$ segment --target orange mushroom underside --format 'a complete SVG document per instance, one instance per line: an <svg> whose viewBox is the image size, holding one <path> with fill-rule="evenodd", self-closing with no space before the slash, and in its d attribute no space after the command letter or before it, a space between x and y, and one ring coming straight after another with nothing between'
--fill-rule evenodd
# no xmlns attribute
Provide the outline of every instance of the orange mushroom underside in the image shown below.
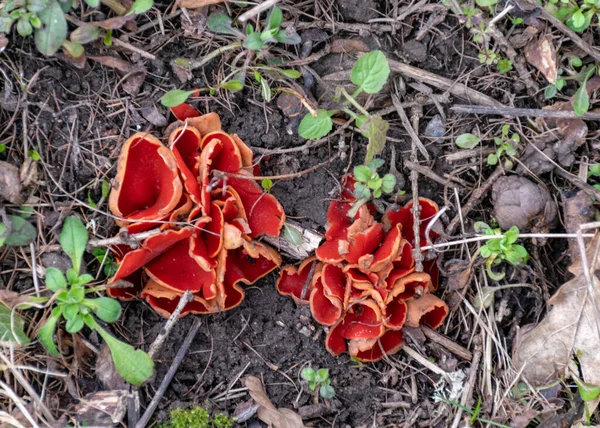
<svg viewBox="0 0 600 428"><path fill-rule="evenodd" d="M275 250L254 240L264 234L278 236L285 219L282 207L272 195L266 194L253 178L238 178L249 175L253 165L252 152L237 136L222 132L219 117L213 113L201 117L191 106L179 106L171 110L182 123L170 133L168 148L148 133L137 133L124 144L119 160L117 174L110 197L109 206L112 212L119 217L118 223L132 233L143 231L160 225L160 233L144 240L137 248L115 247L119 268L109 282L108 295L125 299L141 296L161 315L168 316L175 310L183 293L191 291L195 298L185 306L181 316L191 313L209 313L228 310L237 306L245 299L242 284L252 284L281 265L281 258Z"/></svg>

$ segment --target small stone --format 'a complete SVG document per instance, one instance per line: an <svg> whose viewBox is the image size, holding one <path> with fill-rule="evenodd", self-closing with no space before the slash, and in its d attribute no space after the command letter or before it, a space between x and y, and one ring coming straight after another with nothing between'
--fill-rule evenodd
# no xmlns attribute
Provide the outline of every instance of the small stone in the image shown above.
<svg viewBox="0 0 600 428"><path fill-rule="evenodd" d="M307 337L310 337L312 333L311 332L306 326L304 326L300 329L299 333Z"/></svg>
<svg viewBox="0 0 600 428"><path fill-rule="evenodd" d="M430 137L435 137L436 138L432 141L438 144L442 144L444 141L442 137L444 137L446 129L443 120L439 114L437 114L430 120L426 127L424 135Z"/></svg>

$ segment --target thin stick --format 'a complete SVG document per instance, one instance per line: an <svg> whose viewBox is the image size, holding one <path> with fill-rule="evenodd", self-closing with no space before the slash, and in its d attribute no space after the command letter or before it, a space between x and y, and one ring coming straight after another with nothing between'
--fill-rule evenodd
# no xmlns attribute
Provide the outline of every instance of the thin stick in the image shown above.
<svg viewBox="0 0 600 428"><path fill-rule="evenodd" d="M436 331L426 326L422 325L420 328L427 337L432 341L442 346L448 350L462 359L468 361L472 361L473 355L470 351L458 344Z"/></svg>
<svg viewBox="0 0 600 428"><path fill-rule="evenodd" d="M248 11L242 14L237 20L243 23L255 16L267 10L273 6L281 0L267 0L259 4Z"/></svg>
<svg viewBox="0 0 600 428"><path fill-rule="evenodd" d="M142 416L135 426L135 428L145 428L165 393L174 376L187 353L201 325L201 320L197 318L191 328L186 338L178 352L169 369L162 381L158 390Z"/></svg>
<svg viewBox="0 0 600 428"><path fill-rule="evenodd" d="M535 109L504 107L494 107L479 105L455 105L449 108L450 110L457 113L491 115L497 115L509 117L535 117L561 119L572 119L595 120L600 120L600 112L587 112L580 116L571 110L551 110Z"/></svg>
<svg viewBox="0 0 600 428"><path fill-rule="evenodd" d="M473 389L475 384L476 376L479 369L479 364L482 354L482 348L481 344L477 344L474 355L470 370L469 378L466 386L464 387L463 392L461 399L461 407L458 408L457 412L453 421L452 428L457 428L460 422L463 410L472 394Z"/></svg>
<svg viewBox="0 0 600 428"><path fill-rule="evenodd" d="M427 161L430 161L430 156L417 134L410 122L408 117L405 112L400 101L396 95L392 95L392 100L393 104L396 109L404 127L408 133L414 145L416 146ZM412 161L416 163L416 159Z"/></svg>
<svg viewBox="0 0 600 428"><path fill-rule="evenodd" d="M36 292L36 296L40 298L40 289L39 280L37 276L37 265L35 247L33 243L30 243L30 251L32 259L32 274L34 286Z"/></svg>
<svg viewBox="0 0 600 428"><path fill-rule="evenodd" d="M118 38L113 38L112 40L115 45L121 47L130 51L136 53L145 58L151 60L155 60L156 56L145 51L132 45L129 43L122 40Z"/></svg>
<svg viewBox="0 0 600 428"><path fill-rule="evenodd" d="M451 182L451 179L445 179L436 174L428 168L410 161L405 160L404 163L405 167L411 170L411 171L415 171L441 184L450 188L457 189L461 189L462 186L460 186Z"/></svg>
<svg viewBox="0 0 600 428"><path fill-rule="evenodd" d="M166 339L169 335L173 327L177 321L180 314L186 305L194 299L193 293L188 289L181 297L178 305L165 324L164 328L160 332L151 345L148 352L149 356L154 359L154 356L160 351L163 344Z"/></svg>
<svg viewBox="0 0 600 428"><path fill-rule="evenodd" d="M448 373L434 364L426 358L419 354L418 352L406 345L405 344L402 348L405 353L418 362L426 368L435 373L442 376L447 380L450 381Z"/></svg>

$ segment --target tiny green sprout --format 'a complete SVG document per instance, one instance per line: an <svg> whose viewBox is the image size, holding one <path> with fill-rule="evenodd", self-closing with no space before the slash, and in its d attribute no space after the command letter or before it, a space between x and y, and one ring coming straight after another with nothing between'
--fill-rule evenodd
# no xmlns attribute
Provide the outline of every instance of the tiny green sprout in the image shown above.
<svg viewBox="0 0 600 428"><path fill-rule="evenodd" d="M497 165L501 159L504 159L504 164L505 168L510 169L514 166L513 161L510 159L517 154L515 147L520 143L520 136L514 132L509 138L510 124L504 124L501 130L501 137L494 138L494 142L497 147L496 152L488 154L487 162L489 166Z"/></svg>
<svg viewBox="0 0 600 428"><path fill-rule="evenodd" d="M35 161L39 161L41 159L40 155L37 151L33 150L29 150L28 152L28 156L33 160Z"/></svg>
<svg viewBox="0 0 600 428"><path fill-rule="evenodd" d="M498 60L497 65L498 72L501 74L505 74L512 70L513 70L513 65L512 61L506 58L501 58L503 59Z"/></svg>
<svg viewBox="0 0 600 428"><path fill-rule="evenodd" d="M81 274L83 255L88 242L88 232L79 218L71 216L65 219L64 225L59 237L59 241L63 250L69 257L72 263L72 268L68 269L65 276L60 270L51 267L46 270L46 287L54 293L54 305L50 316L38 331L38 338L40 342L51 355L59 357L60 353L54 342L54 335L59 323L64 319L66 331L71 334L76 334L86 326L95 331L103 338L110 350L117 372L129 383L139 386L151 376L153 371L153 361L146 353L116 339L97 323L96 317L107 323L114 323L121 317L121 306L119 302L109 297L92 298L87 296L97 290L85 286L95 279L89 274Z"/></svg>
<svg viewBox="0 0 600 428"><path fill-rule="evenodd" d="M388 194L392 193L396 183L396 179L394 175L388 173L381 178L377 171L384 163L383 159L374 159L366 165L356 166L353 171L355 180L354 189L354 195L357 200L349 211L347 216L354 217L360 207L371 199L376 199L381 197L383 193Z"/></svg>
<svg viewBox="0 0 600 428"><path fill-rule="evenodd" d="M331 385L331 381L329 378L329 373L328 369L315 369L308 367L301 370L301 378L308 382L309 389L315 392L315 400L317 403L319 394L322 398L329 399L335 397L335 390Z"/></svg>
<svg viewBox="0 0 600 428"><path fill-rule="evenodd" d="M267 178L262 180L261 183L262 188L266 191L264 192L270 193L273 186L273 182L272 180Z"/></svg>
<svg viewBox="0 0 600 428"><path fill-rule="evenodd" d="M2 144L0 144L0 153L2 153L6 151L6 145Z"/></svg>
<svg viewBox="0 0 600 428"><path fill-rule="evenodd" d="M486 272L491 279L498 281L504 278L505 273L497 273L492 270L492 266L497 265L504 261L514 266L520 266L526 264L529 258L529 254L523 246L516 244L519 234L518 228L514 226L504 233L498 228L493 229L484 222L479 221L474 224L475 232L490 236L494 236L498 235L500 237L490 239L479 249L479 253L486 261Z"/></svg>

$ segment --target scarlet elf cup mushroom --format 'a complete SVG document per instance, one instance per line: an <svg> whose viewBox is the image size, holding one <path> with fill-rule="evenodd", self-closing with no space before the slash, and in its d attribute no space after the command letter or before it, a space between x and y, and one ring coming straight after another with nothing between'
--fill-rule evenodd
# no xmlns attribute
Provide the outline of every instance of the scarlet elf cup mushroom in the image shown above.
<svg viewBox="0 0 600 428"><path fill-rule="evenodd" d="M417 327L422 324L435 328L440 326L448 313L448 306L440 299L432 294L437 288L438 276L435 260L426 261L424 272L416 272L412 251L414 242L412 202L401 208L387 210L381 222L374 221L372 205L362 205L354 217L349 217L348 213L356 199L353 195L354 180L346 175L344 190L339 200L331 201L328 211L328 224L324 242L316 251L315 256L305 259L298 267L289 265L282 268L277 284L278 291L282 294L291 296L296 302L309 304L313 316L317 322L329 327L325 345L330 353L337 355L347 352L360 361L375 361L399 351L403 343L403 326ZM424 198L419 198L421 213L419 228L421 241L425 241L427 222L437 214L438 208L434 202ZM430 232L430 239L436 239L435 232Z"/></svg>
<svg viewBox="0 0 600 428"><path fill-rule="evenodd" d="M136 249L122 245L113 247L120 265L109 283L125 282L126 287L110 287L107 294L127 300L140 295L158 312L166 318L175 310L183 293L188 290L193 292L194 300L187 304L182 313L210 313L228 310L240 305L245 295L241 284L251 284L280 266L282 258L276 250L256 240L259 235L278 236L285 221L284 211L273 195L264 193L261 188L251 177L255 169L252 152L237 135L230 135L222 130L219 116L213 113L202 116L189 105L181 114L180 110L172 112L181 120L170 134L168 148L149 133L136 133L124 144L118 164L117 175L109 201L110 210L121 219L117 223L133 234L159 226L162 232L146 239Z"/></svg>

